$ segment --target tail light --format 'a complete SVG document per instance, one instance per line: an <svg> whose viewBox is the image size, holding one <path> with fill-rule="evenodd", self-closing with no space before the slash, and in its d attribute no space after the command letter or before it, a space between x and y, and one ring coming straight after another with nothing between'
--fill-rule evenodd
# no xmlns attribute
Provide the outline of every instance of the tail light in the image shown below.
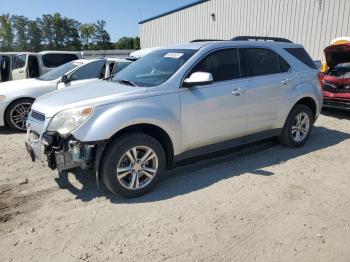
<svg viewBox="0 0 350 262"><path fill-rule="evenodd" d="M318 75L317 76L320 83L321 87L322 88L324 84L323 80L324 78L324 74L322 72L318 72Z"/></svg>

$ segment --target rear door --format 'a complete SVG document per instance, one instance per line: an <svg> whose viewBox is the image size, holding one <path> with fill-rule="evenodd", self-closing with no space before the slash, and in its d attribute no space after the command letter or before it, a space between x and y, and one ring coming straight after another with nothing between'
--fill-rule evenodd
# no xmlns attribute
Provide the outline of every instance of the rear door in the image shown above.
<svg viewBox="0 0 350 262"><path fill-rule="evenodd" d="M241 67L242 73L247 79L246 89L247 109L248 114L247 121L247 128L246 133L247 135L273 129L275 128L280 112L279 108L283 108L287 101L288 94L293 85L292 79L293 79L289 64L279 55L271 49L263 48L250 48L240 48L239 51L241 62Z"/></svg>
<svg viewBox="0 0 350 262"><path fill-rule="evenodd" d="M12 78L13 80L26 79L28 76L27 64L28 56L27 54L16 55L15 59L12 72Z"/></svg>

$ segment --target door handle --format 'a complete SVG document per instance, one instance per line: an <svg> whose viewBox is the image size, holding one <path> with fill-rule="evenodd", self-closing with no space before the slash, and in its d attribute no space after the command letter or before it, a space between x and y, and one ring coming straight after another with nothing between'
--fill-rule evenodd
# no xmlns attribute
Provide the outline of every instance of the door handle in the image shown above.
<svg viewBox="0 0 350 262"><path fill-rule="evenodd" d="M21 70L20 69L19 73L23 73L25 71Z"/></svg>
<svg viewBox="0 0 350 262"><path fill-rule="evenodd" d="M285 85L289 84L292 80L290 79L285 79L281 81L281 84Z"/></svg>
<svg viewBox="0 0 350 262"><path fill-rule="evenodd" d="M233 93L231 94L235 96L239 96L245 91L240 88L237 88L235 89L230 93Z"/></svg>

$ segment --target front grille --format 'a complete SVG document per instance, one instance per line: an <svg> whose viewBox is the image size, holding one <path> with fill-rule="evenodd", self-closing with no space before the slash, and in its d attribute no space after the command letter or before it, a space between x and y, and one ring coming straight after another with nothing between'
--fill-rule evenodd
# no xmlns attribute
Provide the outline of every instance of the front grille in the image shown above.
<svg viewBox="0 0 350 262"><path fill-rule="evenodd" d="M32 118L40 121L45 121L45 115L39 112L32 110L31 115Z"/></svg>

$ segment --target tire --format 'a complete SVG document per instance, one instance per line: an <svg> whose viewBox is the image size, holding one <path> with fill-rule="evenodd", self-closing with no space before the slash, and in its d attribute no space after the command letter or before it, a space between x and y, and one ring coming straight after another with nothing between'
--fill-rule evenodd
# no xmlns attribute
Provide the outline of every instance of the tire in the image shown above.
<svg viewBox="0 0 350 262"><path fill-rule="evenodd" d="M24 99L19 99L11 103L8 107L5 112L5 120L10 129L17 131L23 132L26 131L26 122L34 100L29 98L22 98Z"/></svg>
<svg viewBox="0 0 350 262"><path fill-rule="evenodd" d="M154 188L154 187L160 179L162 174L165 169L166 161L164 150L158 141L151 136L141 133L128 133L116 138L107 148L102 158L101 167L101 178L106 187L114 194L127 198L137 197L145 194ZM131 160L135 160L135 150L139 162ZM143 156L146 161L142 162Z"/></svg>
<svg viewBox="0 0 350 262"><path fill-rule="evenodd" d="M314 119L312 112L310 108L306 106L301 104L296 104L293 108L289 114L284 126L281 134L278 138L281 144L285 145L285 146L293 148L297 148L303 146L306 142L312 130ZM299 118L296 117L300 117L300 122L298 122ZM298 131L300 136L298 138ZM308 124L308 129L307 127Z"/></svg>

